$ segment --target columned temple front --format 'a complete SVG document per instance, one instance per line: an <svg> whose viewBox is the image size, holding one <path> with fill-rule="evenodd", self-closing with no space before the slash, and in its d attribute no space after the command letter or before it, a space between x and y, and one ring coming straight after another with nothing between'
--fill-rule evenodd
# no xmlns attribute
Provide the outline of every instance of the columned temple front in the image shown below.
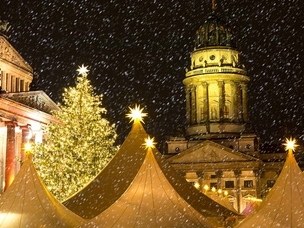
<svg viewBox="0 0 304 228"><path fill-rule="evenodd" d="M24 161L26 151L31 143L38 142L42 142L43 136L42 127L48 123L57 121L50 113L51 110L58 109L57 105L42 91L30 91L30 84L33 79L33 70L29 64L25 61L9 42L5 34L7 26L6 22L0 20L0 89L1 87L0 96L0 194L9 187L20 168L21 163Z"/></svg>

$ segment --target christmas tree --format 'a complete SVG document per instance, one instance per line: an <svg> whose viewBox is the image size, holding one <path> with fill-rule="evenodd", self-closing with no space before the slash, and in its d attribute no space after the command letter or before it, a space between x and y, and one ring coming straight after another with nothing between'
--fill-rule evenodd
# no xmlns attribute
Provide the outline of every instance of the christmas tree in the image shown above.
<svg viewBox="0 0 304 228"><path fill-rule="evenodd" d="M33 149L35 165L43 180L50 192L61 202L82 188L98 174L116 152L117 148L114 144L116 137L115 126L110 124L108 120L102 117L106 113L106 109L102 107L102 95L95 95L93 89L87 77L87 68L82 66L78 69L79 73L75 87L65 88L63 95L63 104L58 104L60 111L53 111L52 113L62 124L51 123L45 127L45 138L44 143L36 144Z"/></svg>

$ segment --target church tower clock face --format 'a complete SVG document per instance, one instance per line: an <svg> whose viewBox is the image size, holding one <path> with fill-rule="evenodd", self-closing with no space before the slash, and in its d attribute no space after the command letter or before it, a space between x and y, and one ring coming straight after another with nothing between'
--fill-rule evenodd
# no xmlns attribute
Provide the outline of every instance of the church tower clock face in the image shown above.
<svg viewBox="0 0 304 228"><path fill-rule="evenodd" d="M183 82L186 88L186 107L187 129L186 133L188 137L197 138L217 137L231 135L238 135L245 130L245 126L248 121L247 94L247 85L249 78L246 71L239 62L239 54L234 41L230 27L213 11L207 18L205 22L196 32L195 47L190 55L191 59L191 65Z"/></svg>

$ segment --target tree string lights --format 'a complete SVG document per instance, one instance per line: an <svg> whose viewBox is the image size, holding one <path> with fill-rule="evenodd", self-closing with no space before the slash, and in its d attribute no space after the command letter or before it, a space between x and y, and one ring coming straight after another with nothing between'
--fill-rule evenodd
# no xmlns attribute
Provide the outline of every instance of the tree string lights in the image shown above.
<svg viewBox="0 0 304 228"><path fill-rule="evenodd" d="M116 153L117 147L113 146L117 136L115 130L115 126L110 124L108 120L102 117L106 113L106 109L102 107L102 95L95 95L89 80L87 78L88 69L82 65L78 70L79 73L75 87L65 88L63 95L63 103L58 105L61 110L51 112L62 124L51 123L44 129L45 133L45 142L37 145L33 148L34 158L34 163L44 182L51 193L60 201L62 201L82 188L95 177L108 162L112 156Z"/></svg>

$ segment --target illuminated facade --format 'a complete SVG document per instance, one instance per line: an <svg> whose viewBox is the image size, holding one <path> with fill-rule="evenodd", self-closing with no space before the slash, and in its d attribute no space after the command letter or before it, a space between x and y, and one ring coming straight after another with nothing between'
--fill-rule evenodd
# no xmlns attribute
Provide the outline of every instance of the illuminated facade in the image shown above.
<svg viewBox="0 0 304 228"><path fill-rule="evenodd" d="M24 158L27 143L42 141L42 126L48 123L57 121L50 113L51 110L58 109L57 105L42 91L29 91L33 76L33 70L13 47L8 41L7 37L3 33L6 27L3 21L0 21L0 85L1 89L0 96L0 194L10 185L20 168L20 165Z"/></svg>
<svg viewBox="0 0 304 228"><path fill-rule="evenodd" d="M251 129L248 115L247 92L247 85L250 80L240 57L240 53L236 48L234 37L230 27L218 16L213 9L202 26L196 32L194 49L191 54L190 69L186 69L186 76L183 81L186 93L186 118L187 124L185 137L171 137L167 142L167 151L168 159L175 169L183 173L188 181L193 183L198 189L210 195L219 194L213 191L227 191L230 202L238 212L242 212L252 197L263 198L275 182L282 164L281 162L273 162L273 157L260 154L259 147L259 138Z"/></svg>

